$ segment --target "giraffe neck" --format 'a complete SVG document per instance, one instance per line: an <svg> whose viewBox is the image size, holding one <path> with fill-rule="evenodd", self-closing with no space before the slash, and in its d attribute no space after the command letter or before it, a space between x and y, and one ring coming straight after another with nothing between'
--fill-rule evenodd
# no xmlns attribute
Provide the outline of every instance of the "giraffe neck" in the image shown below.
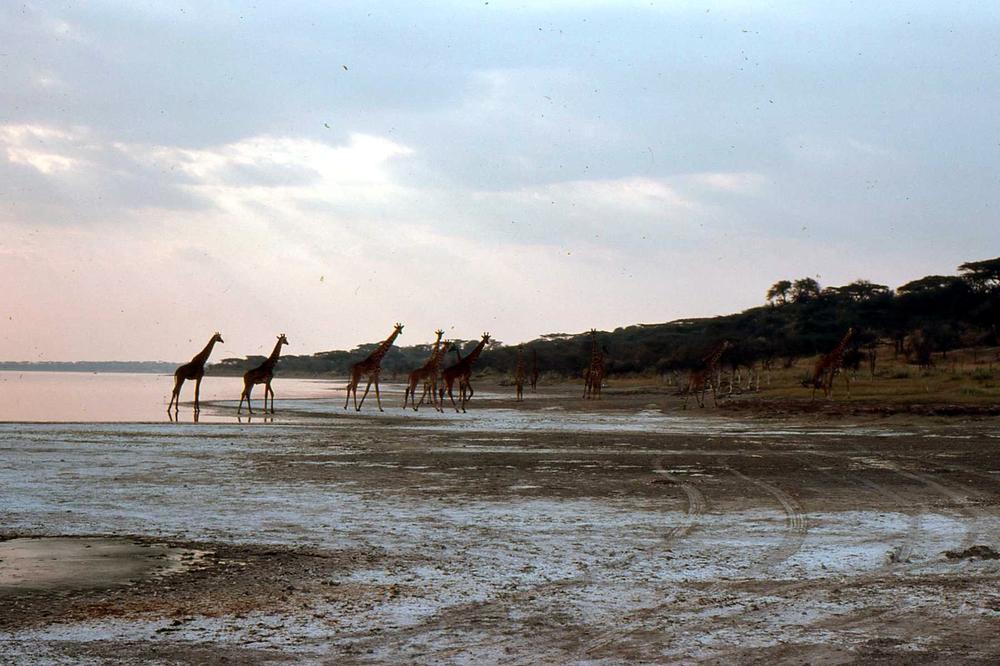
<svg viewBox="0 0 1000 666"><path fill-rule="evenodd" d="M853 334L853 331L848 331L835 348L830 352L829 357L831 359L831 363L839 363Z"/></svg>
<svg viewBox="0 0 1000 666"><path fill-rule="evenodd" d="M209 357L216 342L214 336L208 343L203 350L196 355L192 360L192 364L197 364L204 365Z"/></svg>
<svg viewBox="0 0 1000 666"><path fill-rule="evenodd" d="M378 364L386 354L396 338L399 334L399 330L394 330L394 332L376 348L369 357L369 361Z"/></svg>
<svg viewBox="0 0 1000 666"><path fill-rule="evenodd" d="M430 366L436 363L440 358L442 354L441 335L439 334L436 341L431 354L425 364L426 366Z"/></svg>
<svg viewBox="0 0 1000 666"><path fill-rule="evenodd" d="M439 366L447 352L447 345L441 345L435 352L431 358L429 363L430 367L435 368Z"/></svg>
<svg viewBox="0 0 1000 666"><path fill-rule="evenodd" d="M273 366L277 361L279 357L282 344L283 343L279 340L276 344L273 350L265 362Z"/></svg>
<svg viewBox="0 0 1000 666"><path fill-rule="evenodd" d="M482 351L486 343L486 340L481 340L479 344L466 356L463 360L466 364L470 366L478 357Z"/></svg>
<svg viewBox="0 0 1000 666"><path fill-rule="evenodd" d="M706 369L710 370L714 368L724 352L725 348L720 345L718 349L713 352L707 359L705 365Z"/></svg>

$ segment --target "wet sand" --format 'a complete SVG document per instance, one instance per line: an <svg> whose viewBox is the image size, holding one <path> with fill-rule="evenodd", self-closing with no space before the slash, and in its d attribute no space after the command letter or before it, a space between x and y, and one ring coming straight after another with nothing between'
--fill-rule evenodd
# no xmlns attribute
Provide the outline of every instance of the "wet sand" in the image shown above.
<svg viewBox="0 0 1000 666"><path fill-rule="evenodd" d="M632 393L586 404L568 390L547 390L516 406L501 393L483 389L466 415L404 412L388 397L386 414L344 412L338 399L278 402L279 414L268 422L201 424L76 424L0 425L0 517L3 537L118 538L159 548L201 552L197 566L130 577L130 584L37 588L0 596L0 658L19 661L156 659L169 663L301 661L323 663L587 663L764 662L995 663L1000 656L1000 562L977 555L1000 549L1000 420L992 418L768 416L707 409L682 412L670 396ZM212 407L219 418L229 418L236 401Z"/></svg>

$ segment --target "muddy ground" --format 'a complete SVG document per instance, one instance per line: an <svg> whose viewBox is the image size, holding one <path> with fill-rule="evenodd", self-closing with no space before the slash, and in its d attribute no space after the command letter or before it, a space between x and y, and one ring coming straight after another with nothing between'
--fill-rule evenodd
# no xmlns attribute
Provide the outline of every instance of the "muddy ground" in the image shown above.
<svg viewBox="0 0 1000 666"><path fill-rule="evenodd" d="M278 416L250 423L0 424L0 614L0 660L26 662L246 663L250 662L391 663L998 663L1000 657L1000 499L1000 419L992 416L862 415L770 409L682 410L674 397L633 392L586 404L567 390L551 389L517 405L488 390L477 395L467 415L401 412L391 391L385 414L343 412L337 398L278 402ZM70 537L83 549L98 545L127 559L134 550L164 565L140 568L121 579L81 575L61 582L21 573L3 553L39 537ZM224 415L236 404L220 403L212 408Z"/></svg>

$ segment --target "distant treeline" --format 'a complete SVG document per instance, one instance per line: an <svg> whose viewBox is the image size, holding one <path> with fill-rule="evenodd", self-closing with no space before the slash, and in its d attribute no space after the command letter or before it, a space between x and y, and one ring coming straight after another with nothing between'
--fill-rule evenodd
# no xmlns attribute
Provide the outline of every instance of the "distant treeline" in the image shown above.
<svg viewBox="0 0 1000 666"><path fill-rule="evenodd" d="M50 362L0 362L0 371L30 372L34 371L55 372L116 373L137 373L172 374L177 365L169 362L156 362L140 361L136 362L118 361L106 361Z"/></svg>
<svg viewBox="0 0 1000 666"><path fill-rule="evenodd" d="M962 264L955 276L926 276L894 289L864 280L837 287L823 287L813 278L777 281L766 293L766 304L733 315L627 327L597 334L599 343L605 350L607 374L662 374L689 369L720 339L729 339L733 345L721 362L725 365L771 364L777 361L790 364L794 359L825 352L835 345L850 325L857 329L852 348L854 361L880 343L892 343L896 351L918 364L929 364L933 353L964 347L997 344L1000 327L1000 258ZM580 376L590 359L591 345L589 333L572 334L550 334L522 345L526 366L531 368L533 354L537 354L539 372L568 377ZM365 357L377 345L375 341L348 351L328 351L306 356L283 356L278 366L280 374L304 376L346 375L351 364ZM404 375L427 359L432 347L431 343L406 347L394 346L383 360L383 372L387 377ZM477 364L478 371L510 372L515 365L518 347L494 341L483 353ZM230 358L209 367L210 374L239 374L264 360L261 355L240 359ZM479 340L453 341L465 354ZM455 358L450 352L445 363Z"/></svg>

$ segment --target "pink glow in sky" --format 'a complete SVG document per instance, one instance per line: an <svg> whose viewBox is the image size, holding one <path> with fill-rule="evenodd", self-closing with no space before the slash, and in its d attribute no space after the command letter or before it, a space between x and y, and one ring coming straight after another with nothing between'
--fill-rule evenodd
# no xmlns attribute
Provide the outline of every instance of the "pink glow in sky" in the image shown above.
<svg viewBox="0 0 1000 666"><path fill-rule="evenodd" d="M803 9L798 2L759 11L750 3L695 4L595 3L461 4L212 5L6 4L0 12L0 279L5 286L0 337L3 360L186 360L218 329L227 341L212 358L267 353L277 333L288 333L293 354L348 347L386 337L396 320L407 325L400 344L428 343L439 326L453 337L473 338L486 329L507 344L554 332L571 332L726 313L762 303L766 288L778 279L816 276L824 286L865 278L894 287L925 274L953 273L958 263L1000 255L1000 146L994 114L1000 86L997 10L987 3Z"/></svg>

